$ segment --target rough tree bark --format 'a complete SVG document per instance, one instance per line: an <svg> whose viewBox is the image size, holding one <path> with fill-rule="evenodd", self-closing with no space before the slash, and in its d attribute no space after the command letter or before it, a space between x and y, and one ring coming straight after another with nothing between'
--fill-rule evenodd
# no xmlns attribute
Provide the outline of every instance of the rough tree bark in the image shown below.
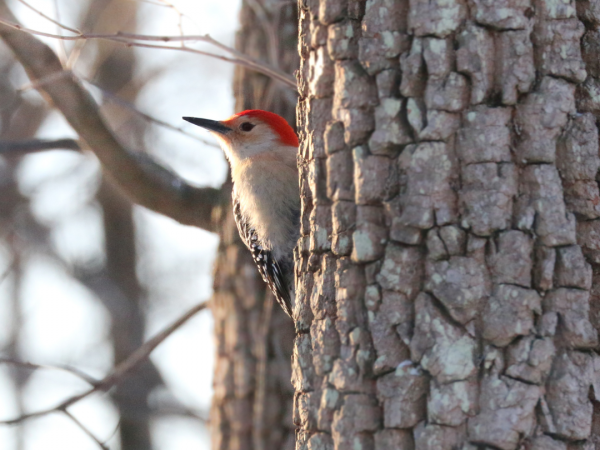
<svg viewBox="0 0 600 450"><path fill-rule="evenodd" d="M212 448L216 450L249 450L294 449L294 438L292 419L292 405L293 391L290 381L290 365L293 337L293 326L291 321L273 301L271 293L267 292L249 253L240 240L233 218L231 205L227 203L215 214L220 236L220 241L215 269L214 290L211 306L215 322L216 354L213 402L211 412ZM297 16L295 2L243 1L240 16L240 29L236 38L236 49L292 74L298 66L297 41ZM234 85L237 112L248 109L266 109L284 116L291 125L295 123L296 95L288 88L279 85L263 75L236 66ZM224 197L230 199L231 186L228 181L222 188ZM274 34L278 39L269 39Z"/></svg>
<svg viewBox="0 0 600 450"><path fill-rule="evenodd" d="M299 278L293 380L296 392L293 422L300 428L296 449L503 449L600 449L598 328L600 324L600 197L598 187L598 119L600 112L600 1L594 0L571 1L533 0L300 0L301 97L298 112L301 140L303 216L297 268Z"/></svg>

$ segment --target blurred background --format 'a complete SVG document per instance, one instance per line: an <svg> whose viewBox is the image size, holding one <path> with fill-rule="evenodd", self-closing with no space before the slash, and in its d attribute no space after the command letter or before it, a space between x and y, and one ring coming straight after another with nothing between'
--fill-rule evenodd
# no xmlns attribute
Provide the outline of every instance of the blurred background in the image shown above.
<svg viewBox="0 0 600 450"><path fill-rule="evenodd" d="M213 260L219 242L216 235L191 227L126 202L102 176L95 156L62 149L25 155L0 153L0 356L38 364L67 365L99 379L126 356L193 305L211 297ZM184 115L221 119L233 114L232 64L184 52L128 47L96 41L60 41L42 38L84 82L101 106L115 133L131 148L150 153L194 185L220 186L226 176L226 160L207 134L179 119ZM152 353L149 363L109 394L97 394L78 403L70 410L88 429L111 449L135 448L127 445L129 439L141 448L168 450L209 448L208 431L205 422L210 406L214 353L211 314L205 310L184 325ZM156 35L207 34L232 47L241 0L28 0L35 9L70 26L97 33L132 32ZM29 84L25 72L0 41L0 140L78 137L59 113L53 110ZM31 370L0 364L0 421L52 406L90 386L72 374L55 370ZM0 425L0 450L72 449L98 449L98 445L65 415L56 413L11 426ZM62 30L19 0L11 0L8 4L24 26L56 34ZM139 111L184 130L188 135L153 122Z"/></svg>

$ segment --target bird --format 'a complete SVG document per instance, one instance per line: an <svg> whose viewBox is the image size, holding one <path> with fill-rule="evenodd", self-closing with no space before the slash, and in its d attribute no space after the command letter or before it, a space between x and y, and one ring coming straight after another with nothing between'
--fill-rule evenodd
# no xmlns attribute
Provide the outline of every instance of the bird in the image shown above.
<svg viewBox="0 0 600 450"><path fill-rule="evenodd" d="M208 130L217 138L230 166L233 185L232 198L234 216L240 237L250 251L261 276L273 293L276 300L287 314L292 317L295 298L294 287L294 264L293 251L300 234L300 201L297 157L299 142L296 133L284 118L272 112L255 109L240 112L225 120L220 121L193 117L182 117L188 122Z"/></svg>

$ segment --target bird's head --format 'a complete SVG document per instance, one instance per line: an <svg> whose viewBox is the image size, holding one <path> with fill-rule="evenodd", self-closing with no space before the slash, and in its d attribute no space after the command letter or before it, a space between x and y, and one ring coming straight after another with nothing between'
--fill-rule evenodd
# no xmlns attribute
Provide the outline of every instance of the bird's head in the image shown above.
<svg viewBox="0 0 600 450"><path fill-rule="evenodd" d="M228 119L221 121L189 117L183 117L184 120L208 130L217 137L230 163L234 164L257 156L274 152L279 153L283 152L292 154L295 162L296 150L299 144L295 132L285 119L274 113L261 110L247 110L234 115Z"/></svg>

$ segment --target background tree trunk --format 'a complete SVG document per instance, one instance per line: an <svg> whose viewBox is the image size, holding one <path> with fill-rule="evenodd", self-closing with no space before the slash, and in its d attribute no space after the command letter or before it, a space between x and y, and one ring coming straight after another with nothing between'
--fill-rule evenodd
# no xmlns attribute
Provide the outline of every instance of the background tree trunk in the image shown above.
<svg viewBox="0 0 600 450"><path fill-rule="evenodd" d="M292 401L293 391L290 381L290 362L293 338L293 326L291 321L273 301L271 293L267 292L249 253L239 238L229 203L221 209L218 217L220 241L215 268L214 293L211 306L215 322L216 354L213 403L211 412L212 446L215 450L246 450L293 449ZM248 55L291 73L298 67L297 40L297 16L295 2L243 1L240 16L241 27L236 38L236 48ZM236 66L234 85L237 112L248 109L266 109L282 115L293 125L295 120L296 95L288 88L277 84L265 76ZM230 199L231 186L229 180L223 187L226 196Z"/></svg>
<svg viewBox="0 0 600 450"><path fill-rule="evenodd" d="M132 205L104 176L96 197L102 210L105 245L106 264L100 273L94 274L86 283L102 301L111 318L111 334L115 365L121 362L143 344L147 303L146 293L138 281L136 270L136 237ZM151 413L148 403L149 396L156 387L165 385L153 362L149 361L136 370L135 376L128 378L113 391L113 398L120 414L119 434L122 448L130 450L144 450L152 448L151 429ZM136 55L132 48L120 48L100 41L97 45L98 52L95 61L96 70L93 81L107 92L118 93L120 98L134 104L142 86L140 81L135 79ZM85 29L92 28L101 33L112 33L126 29L136 30L139 4L135 3L97 0L91 2L84 18ZM113 128L119 130L120 135L127 136L129 146L144 151L144 138L147 125L130 111L107 104L106 113Z"/></svg>
<svg viewBox="0 0 600 450"><path fill-rule="evenodd" d="M22 293L23 289L23 261L27 255L29 243L27 237L42 240L38 228L32 225L33 221L29 212L29 199L20 193L17 183L17 172L18 164L14 161L7 161L0 169L0 184L3 192L0 198L0 230L7 244L6 249L10 264L0 277L0 281L9 282L9 297L13 320L6 348L7 357L17 358L21 341L20 331L23 321ZM34 103L15 96L9 75L16 65L15 60L0 58L0 101L4 106L0 113L0 140L9 139L24 139L35 133L45 118L47 113ZM10 373L13 396L18 411L22 413L25 409L23 391L31 374L13 369ZM16 439L16 450L22 450L25 446L25 438L23 430L19 429Z"/></svg>
<svg viewBox="0 0 600 450"><path fill-rule="evenodd" d="M300 427L297 449L483 449L599 449L597 392L600 260L600 198L596 178L600 161L598 153L600 2L448 0L300 0L301 97L298 112L301 139L303 215L299 263L299 283L293 375L296 398L293 421Z"/></svg>
<svg viewBox="0 0 600 450"><path fill-rule="evenodd" d="M75 278L92 291L102 302L111 317L110 336L115 363L120 363L144 342L146 295L136 277L136 254L132 204L113 186L103 179L97 197L103 216L106 263L101 267L89 267L84 264L68 267ZM10 273L14 280L14 306L17 323L14 327L14 338L10 355L16 360L20 359L17 352L21 313L20 292L24 261L29 257L27 246L34 242L62 266L70 266L56 254L50 241L50 227L42 225L29 213L23 214L27 205L27 199L18 193L15 171L20 161L17 156L6 168L7 177L3 198L2 217L10 218L2 225L12 236L14 260ZM120 417L119 431L121 446L130 450L151 450L150 422L151 416L147 401L152 389L164 384L154 365L149 360L139 368L134 377L128 378L113 391L112 395ZM109 92L118 92L120 97L134 104L141 84L133 77L137 61L133 49L98 42L95 58L95 84ZM126 30L135 31L137 24L136 18L138 5L134 3L92 0L83 11L82 28L108 33ZM17 98L5 98L8 107L3 110L4 127L0 134L2 140L15 140L33 137L48 112L46 108L30 105L16 94ZM131 111L113 107L107 115L123 136L135 136L137 140L130 144L142 150L145 123L135 117ZM15 391L19 393L31 373L15 370ZM19 220L11 224L17 210L21 211ZM5 90L15 96L13 85ZM7 75L6 82L12 81ZM22 229L28 230L24 235Z"/></svg>

